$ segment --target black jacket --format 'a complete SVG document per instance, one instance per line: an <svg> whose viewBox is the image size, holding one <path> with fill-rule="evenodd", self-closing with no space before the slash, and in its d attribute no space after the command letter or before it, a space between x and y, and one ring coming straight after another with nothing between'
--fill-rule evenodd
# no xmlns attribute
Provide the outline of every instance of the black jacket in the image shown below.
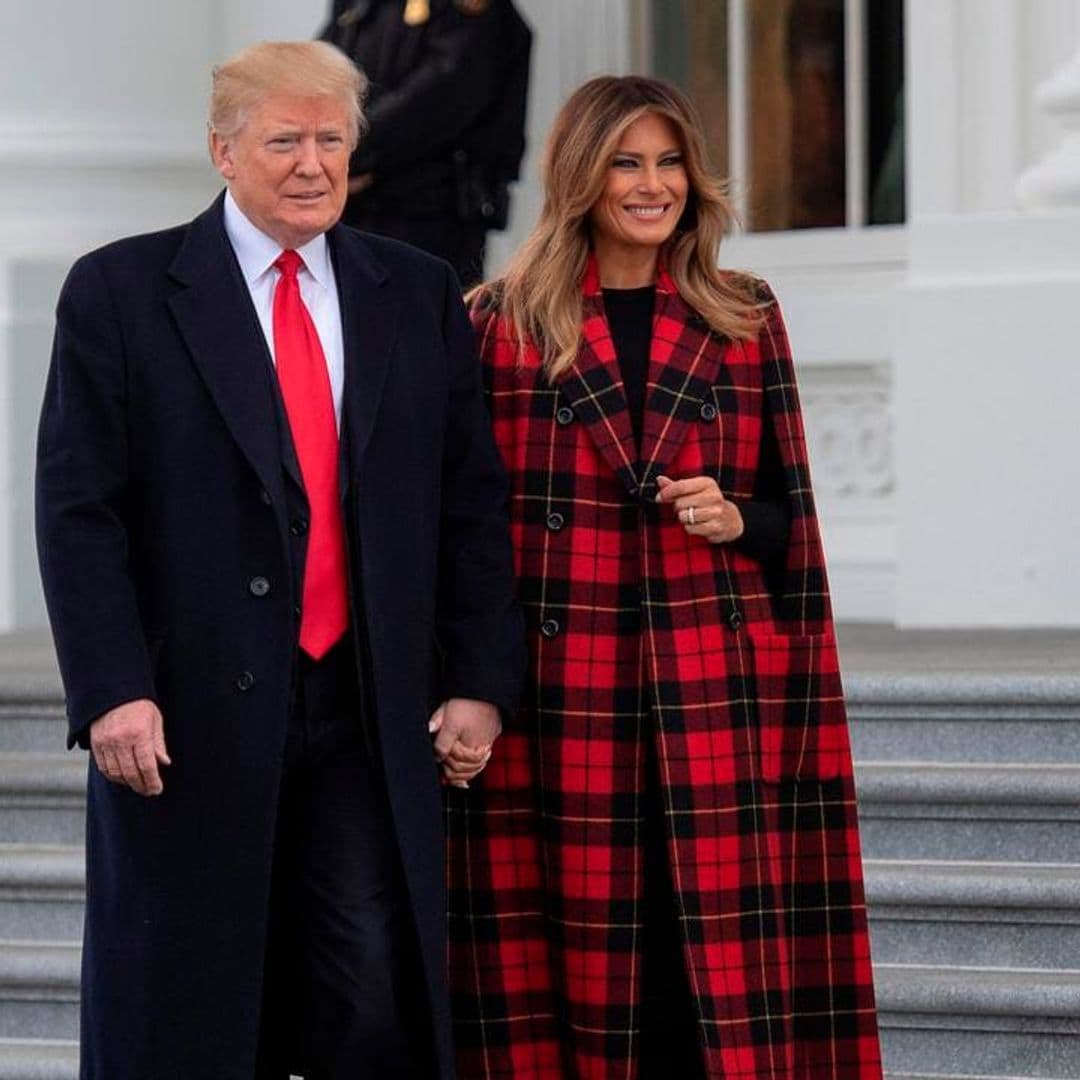
<svg viewBox="0 0 1080 1080"><path fill-rule="evenodd" d="M350 220L359 210L408 216L481 220L498 229L505 226L507 181L516 179L524 149L525 108L532 34L510 0L427 0L425 20L410 26L405 19L406 0L334 0L331 18L319 35L349 55L369 79L368 130L354 155L350 170L353 175L372 173L374 185L350 200L345 219Z"/></svg>
<svg viewBox="0 0 1080 1080"><path fill-rule="evenodd" d="M219 202L187 226L115 243L76 262L62 291L40 432L37 484L38 541L44 586L66 691L72 742L102 712L128 699L150 697L161 705L170 757L163 796L144 799L108 781L90 764L87 836L88 869L82 1028L83 1080L251 1080L255 1055L276 810L298 628L284 465L275 419L272 366L247 290L228 243ZM341 301L345 348L343 432L349 466L344 507L350 547L354 636L367 644L359 658L372 698L389 799L423 958L443 1080L453 1075L445 978L445 906L439 786L426 724L431 698L465 695L512 707L524 661L505 512L506 482L483 403L471 331L450 269L418 251L338 225L328 233ZM258 575L270 588L250 589Z"/></svg>

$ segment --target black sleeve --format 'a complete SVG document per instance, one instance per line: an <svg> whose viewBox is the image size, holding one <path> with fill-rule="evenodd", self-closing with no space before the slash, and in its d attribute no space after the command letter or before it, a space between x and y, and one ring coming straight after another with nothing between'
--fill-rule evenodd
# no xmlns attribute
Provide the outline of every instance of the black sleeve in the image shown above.
<svg viewBox="0 0 1080 1080"><path fill-rule="evenodd" d="M69 729L68 745L86 745L86 731L92 721L108 710L127 701L156 697L150 660L128 562L128 442L127 377L124 345L113 295L97 262L89 256L75 264L62 290L58 304L53 350L39 427L36 484L37 543L44 592L66 694Z"/></svg>
<svg viewBox="0 0 1080 1080"><path fill-rule="evenodd" d="M770 423L763 424L758 470L755 482L754 498L750 500L734 500L743 518L744 532L734 543L739 550L764 564L771 564L783 558L786 552L790 533L791 517L786 481L778 447Z"/></svg>
<svg viewBox="0 0 1080 1080"><path fill-rule="evenodd" d="M433 10L420 61L401 84L374 96L367 111L369 129L352 156L350 171L353 175L394 169L420 158L431 157L432 150L451 145L489 105L499 84L501 35L498 3L493 3L479 15L464 15L451 4Z"/></svg>

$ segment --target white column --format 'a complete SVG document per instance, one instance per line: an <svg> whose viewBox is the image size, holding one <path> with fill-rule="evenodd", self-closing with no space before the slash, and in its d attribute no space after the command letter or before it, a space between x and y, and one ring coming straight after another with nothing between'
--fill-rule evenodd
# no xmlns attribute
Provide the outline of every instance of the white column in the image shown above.
<svg viewBox="0 0 1080 1080"><path fill-rule="evenodd" d="M1080 324L1080 164L1071 141L1011 186L1001 184L1003 166L1015 160L1014 178L1039 142L1031 90L1075 48L1076 37L1065 41L1046 32L1050 20L1061 30L1066 22L1080 35L1077 8L1048 2L1013 10L1016 44L1026 62L1001 71L1003 41L966 51L967 40L953 43L962 87L987 87L1001 77L1016 106L1005 114L1000 149L992 146L990 121L976 121L976 130L950 146L936 144L956 178L951 207L941 200L909 224L910 276L899 297L896 379L898 517L897 620L901 626L973 627L1080 626L1080 579L1072 571L1080 507L1070 494L1080 486L1080 464L1074 446L1076 403L1080 398L1080 367L1074 361ZM1041 97L1080 119L1080 66L1056 74ZM909 133L930 177L926 139L940 130L928 109ZM1034 209L1024 212L1013 209L1017 189ZM931 85L912 92L929 106ZM916 85L922 77L916 63L911 75ZM1031 66L1039 56L1047 66Z"/></svg>

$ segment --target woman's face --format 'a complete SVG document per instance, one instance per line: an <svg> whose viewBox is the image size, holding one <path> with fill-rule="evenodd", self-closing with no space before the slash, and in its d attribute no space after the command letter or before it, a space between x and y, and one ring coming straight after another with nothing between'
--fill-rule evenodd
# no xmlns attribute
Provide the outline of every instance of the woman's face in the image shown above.
<svg viewBox="0 0 1080 1080"><path fill-rule="evenodd" d="M687 201L689 186L682 149L676 129L665 117L648 112L632 124L623 135L608 171L605 188L589 214L596 246L610 249L657 248L669 239L681 217Z"/></svg>

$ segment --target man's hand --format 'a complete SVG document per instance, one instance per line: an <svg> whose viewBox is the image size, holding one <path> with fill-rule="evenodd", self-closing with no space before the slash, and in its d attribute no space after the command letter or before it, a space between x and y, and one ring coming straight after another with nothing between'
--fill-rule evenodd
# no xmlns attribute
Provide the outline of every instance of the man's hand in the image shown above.
<svg viewBox="0 0 1080 1080"><path fill-rule="evenodd" d="M90 747L99 771L112 782L124 784L141 796L161 795L164 786L158 766L172 764L165 747L162 715L156 705L148 699L137 699L123 704L103 714L90 726Z"/></svg>
<svg viewBox="0 0 1080 1080"><path fill-rule="evenodd" d="M482 771L490 757L493 743L501 731L501 721L497 707L490 703L473 699L451 698L442 704L431 717L428 730L434 735L434 750L436 758L442 766L445 777L453 786L464 787Z"/></svg>

